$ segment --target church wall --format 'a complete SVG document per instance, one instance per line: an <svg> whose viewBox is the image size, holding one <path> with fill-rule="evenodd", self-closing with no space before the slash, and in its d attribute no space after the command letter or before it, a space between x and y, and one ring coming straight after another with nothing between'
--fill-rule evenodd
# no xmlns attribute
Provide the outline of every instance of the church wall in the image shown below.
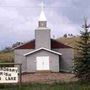
<svg viewBox="0 0 90 90"><path fill-rule="evenodd" d="M72 48L65 48L63 49L54 49L54 51L58 51L56 52L62 53L61 59L60 62L60 71L71 72L73 68L72 69L73 65L74 52Z"/></svg>
<svg viewBox="0 0 90 90"><path fill-rule="evenodd" d="M49 44L51 44L50 39L50 30L47 28L42 29L44 28L39 29L39 27L36 31L35 29L35 37L36 41L35 44L36 48L35 46L36 49L43 47L49 49L51 49L51 45Z"/></svg>
<svg viewBox="0 0 90 90"><path fill-rule="evenodd" d="M36 72L36 57L39 56L49 56L49 61L50 71L55 72L59 72L59 55L54 54L46 51L41 51L37 52L28 56L27 57L27 72Z"/></svg>
<svg viewBox="0 0 90 90"><path fill-rule="evenodd" d="M34 50L35 49L16 49L15 51L14 49L15 56L14 61L15 63L19 63L22 64L22 72L26 72L27 68L27 62L25 56L24 58L24 54L25 54Z"/></svg>

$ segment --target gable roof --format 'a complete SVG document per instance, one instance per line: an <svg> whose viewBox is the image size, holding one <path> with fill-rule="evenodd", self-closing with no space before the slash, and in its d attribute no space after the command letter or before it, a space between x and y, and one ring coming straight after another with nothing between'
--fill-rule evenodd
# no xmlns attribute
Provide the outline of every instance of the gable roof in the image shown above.
<svg viewBox="0 0 90 90"><path fill-rule="evenodd" d="M57 41L53 39L51 39L51 49L62 48L72 48L69 46L64 44Z"/></svg>
<svg viewBox="0 0 90 90"><path fill-rule="evenodd" d="M30 55L34 53L42 50L47 51L54 54L61 55L63 55L61 53L48 49L42 47L42 48L37 49L28 53L24 54L24 56L26 56Z"/></svg>
<svg viewBox="0 0 90 90"><path fill-rule="evenodd" d="M25 43L14 48L15 49L35 49L35 40L31 40L31 41Z"/></svg>
<svg viewBox="0 0 90 90"><path fill-rule="evenodd" d="M29 42L23 44L13 49L35 49L35 40L36 39L32 40ZM71 48L71 47L57 41L53 39L51 39L51 49L64 48Z"/></svg>

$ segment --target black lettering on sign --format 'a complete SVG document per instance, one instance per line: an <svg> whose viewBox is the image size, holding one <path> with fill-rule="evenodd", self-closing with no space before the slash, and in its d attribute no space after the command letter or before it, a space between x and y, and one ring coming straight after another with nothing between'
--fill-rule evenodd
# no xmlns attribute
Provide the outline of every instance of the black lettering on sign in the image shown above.
<svg viewBox="0 0 90 90"><path fill-rule="evenodd" d="M2 71L1 73L0 71L0 75L3 75Z"/></svg>
<svg viewBox="0 0 90 90"><path fill-rule="evenodd" d="M6 77L5 80L16 80L16 77Z"/></svg>

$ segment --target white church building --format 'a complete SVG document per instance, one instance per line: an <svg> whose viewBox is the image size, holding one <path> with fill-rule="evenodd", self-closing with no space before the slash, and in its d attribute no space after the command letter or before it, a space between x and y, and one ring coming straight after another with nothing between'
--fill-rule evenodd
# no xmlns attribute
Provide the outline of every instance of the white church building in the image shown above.
<svg viewBox="0 0 90 90"><path fill-rule="evenodd" d="M34 72L43 71L58 72L62 71L67 72L71 72L73 67L73 60L74 54L73 49L69 46L63 44L59 42L54 39L51 39L51 35L50 34L51 30L47 27L47 21L45 15L44 10L42 9L38 23L38 27L35 31L35 39L32 40L15 48L14 50L15 56L14 62L17 63L23 64L22 65L22 72L29 72L27 73Z"/></svg>

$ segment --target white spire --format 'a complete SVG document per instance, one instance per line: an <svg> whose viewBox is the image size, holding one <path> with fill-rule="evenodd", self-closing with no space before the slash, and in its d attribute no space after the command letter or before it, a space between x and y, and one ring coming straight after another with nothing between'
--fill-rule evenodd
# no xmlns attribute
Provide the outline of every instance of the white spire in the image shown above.
<svg viewBox="0 0 90 90"><path fill-rule="evenodd" d="M46 21L46 17L44 11L44 3L42 1L41 6L41 10L42 8L41 13L39 19L39 21Z"/></svg>

